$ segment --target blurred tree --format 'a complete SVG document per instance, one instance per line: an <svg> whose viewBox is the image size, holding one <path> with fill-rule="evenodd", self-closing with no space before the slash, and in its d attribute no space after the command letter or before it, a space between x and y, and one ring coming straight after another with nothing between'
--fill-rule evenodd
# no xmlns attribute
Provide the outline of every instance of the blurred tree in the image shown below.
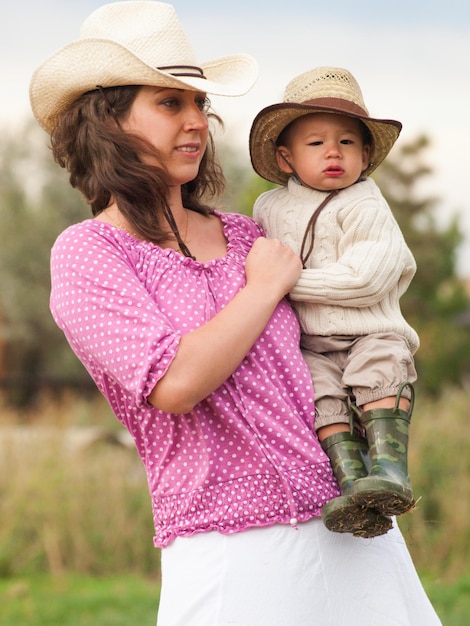
<svg viewBox="0 0 470 626"><path fill-rule="evenodd" d="M0 231L0 317L2 345L0 351L5 363L0 365L0 383L18 383L9 388L9 399L19 405L31 405L45 382L50 385L68 383L94 388L88 375L74 355L51 317L48 304L50 287L49 266L50 249L57 235L70 224L89 217L90 213L79 193L70 188L66 174L52 160L46 135L35 125L30 124L13 137L4 136L0 151L0 214L3 222ZM421 387L437 395L446 382L459 383L470 370L470 330L456 322L460 314L469 309L469 303L461 282L456 274L456 252L462 238L456 218L443 230L437 227L433 213L439 199L419 195L425 187L423 180L433 172L425 163L425 151L429 144L427 137L420 137L404 145L387 159L374 176L381 187L417 260L418 270L415 279L402 301L403 312L421 335L421 347L416 356ZM241 165L235 153L224 147L221 157L228 181L228 192L223 200L225 209L251 215L254 202L259 194L276 186L255 175L249 167Z"/></svg>
<svg viewBox="0 0 470 626"><path fill-rule="evenodd" d="M58 233L71 223L89 216L79 193L70 188L66 175L53 161L48 147L46 135L34 124L28 124L18 133L9 137L4 134L0 151L0 210L2 227L0 233L0 304L4 363L2 384L5 388L7 400L19 406L33 405L39 390L44 384L55 385L67 380L77 384L88 385L89 377L68 346L62 334L53 321L48 307L50 287L49 262L50 249Z"/></svg>
<svg viewBox="0 0 470 626"><path fill-rule="evenodd" d="M470 303L463 283L456 271L456 259L459 245L464 241L456 216L452 217L447 227L439 228L436 222L435 211L440 202L439 198L423 195L427 179L434 171L425 163L426 151L430 144L429 137L419 136L412 141L402 144L376 171L374 177L388 201L417 262L417 270L414 280L401 301L403 313L420 335L421 345L416 357L420 388L437 396L446 383L460 384L470 372L470 330L457 322L461 314L469 309Z"/></svg>
<svg viewBox="0 0 470 626"><path fill-rule="evenodd" d="M435 210L441 200L432 196L423 196L423 191L426 187L426 178L432 175L433 171L426 163L426 151L430 144L428 137L420 136L409 142L402 144L377 170L374 177L388 201L392 210L417 261L417 273L408 291L401 300L403 313L420 335L421 346L416 355L420 389L437 396L446 383L460 384L470 373L470 330L458 322L462 313L470 309L470 304L462 281L456 273L456 255L463 238L456 217L452 219L447 227L440 229L436 223ZM229 202L231 209L251 215L254 202L260 193L276 187L253 173L243 176L243 184L233 156L225 152L225 169L230 189L234 190Z"/></svg>
<svg viewBox="0 0 470 626"><path fill-rule="evenodd" d="M227 181L227 189L223 199L223 205L226 210L241 213L251 217L254 203L258 196L265 191L275 188L277 185L269 182L255 174L249 166L241 164L238 155L228 146L222 145L220 152L220 158Z"/></svg>

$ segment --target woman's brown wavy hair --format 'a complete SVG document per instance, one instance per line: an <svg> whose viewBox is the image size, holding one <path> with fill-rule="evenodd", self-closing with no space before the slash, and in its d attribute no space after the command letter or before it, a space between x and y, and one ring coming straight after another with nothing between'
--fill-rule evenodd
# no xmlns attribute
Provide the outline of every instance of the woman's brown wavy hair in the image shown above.
<svg viewBox="0 0 470 626"><path fill-rule="evenodd" d="M69 172L71 185L81 191L91 208L94 216L100 213L114 200L123 214L139 235L157 244L164 242L172 233L165 227L165 220L155 219L155 215L168 216L168 186L165 169L144 162L144 155L155 156L155 148L147 141L123 130L119 123L127 114L139 90L140 86L120 86L118 87L102 88L83 94L57 121L51 135L51 146L55 161ZM224 191L225 181L222 170L216 158L213 137L209 132L209 140L196 178L182 186L183 203L186 208L207 215L210 209L203 199L220 195ZM209 113L208 117L222 123L219 117L213 113Z"/></svg>

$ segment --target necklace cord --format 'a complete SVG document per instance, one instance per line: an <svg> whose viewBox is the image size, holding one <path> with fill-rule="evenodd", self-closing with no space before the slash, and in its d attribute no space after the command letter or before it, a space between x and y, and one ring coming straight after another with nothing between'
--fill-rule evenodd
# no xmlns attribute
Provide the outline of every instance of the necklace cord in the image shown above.
<svg viewBox="0 0 470 626"><path fill-rule="evenodd" d="M334 190L328 194L328 195L321 203L314 212L310 218L306 227L301 246L300 255L302 263L303 268L306 269L306 262L312 251L314 246L315 236L315 225L317 220L320 213L330 200L337 194L339 190ZM305 254L305 248L307 240L309 234L311 235L310 240L310 244L307 252Z"/></svg>
<svg viewBox="0 0 470 626"><path fill-rule="evenodd" d="M165 202L164 207L164 215L175 237L178 244L179 249L184 256L191 258L196 261L196 257L192 254L184 241L181 237L176 222L169 206ZM185 237L186 239L188 228L189 218L189 214L187 211L186 228Z"/></svg>
<svg viewBox="0 0 470 626"><path fill-rule="evenodd" d="M164 207L164 215L178 244L178 248L184 256L196 260L196 258L190 251L184 240L187 238L189 223L189 210L185 208L186 214L185 230L183 238L180 234L176 222L169 206L165 204ZM120 213L118 210L117 219L117 223L119 228L128 232L134 236L141 238L135 231L131 231L122 224L120 217Z"/></svg>

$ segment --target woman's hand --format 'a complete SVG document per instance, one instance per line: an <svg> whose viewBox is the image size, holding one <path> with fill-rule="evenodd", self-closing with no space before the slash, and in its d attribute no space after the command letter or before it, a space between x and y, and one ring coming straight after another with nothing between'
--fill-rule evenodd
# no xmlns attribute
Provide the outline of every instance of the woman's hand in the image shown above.
<svg viewBox="0 0 470 626"><path fill-rule="evenodd" d="M261 237L255 241L251 250L247 257L245 266L247 286L252 286L271 296L277 302L292 289L298 280L302 269L302 265L300 260L289 247L283 244L278 239L268 239Z"/></svg>
<svg viewBox="0 0 470 626"><path fill-rule="evenodd" d="M244 358L264 329L279 302L298 280L301 270L301 262L289 248L278 241L259 238L255 242L246 260L246 284L224 308L204 325L188 333L181 338L177 353L166 373L157 384L149 396L149 401L161 410L172 413L186 413L214 391L230 376Z"/></svg>

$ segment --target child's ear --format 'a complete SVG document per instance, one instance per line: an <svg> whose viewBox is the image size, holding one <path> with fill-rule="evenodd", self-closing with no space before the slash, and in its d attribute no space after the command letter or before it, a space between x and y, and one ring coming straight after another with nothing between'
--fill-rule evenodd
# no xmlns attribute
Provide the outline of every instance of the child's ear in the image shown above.
<svg viewBox="0 0 470 626"><path fill-rule="evenodd" d="M278 146L276 150L276 158L278 166L282 171L288 174L293 174L293 169L290 164L289 159L290 155L288 149L284 146Z"/></svg>
<svg viewBox="0 0 470 626"><path fill-rule="evenodd" d="M362 171L364 171L368 168L370 164L370 160L371 146L369 145L364 145L363 150L363 164Z"/></svg>

